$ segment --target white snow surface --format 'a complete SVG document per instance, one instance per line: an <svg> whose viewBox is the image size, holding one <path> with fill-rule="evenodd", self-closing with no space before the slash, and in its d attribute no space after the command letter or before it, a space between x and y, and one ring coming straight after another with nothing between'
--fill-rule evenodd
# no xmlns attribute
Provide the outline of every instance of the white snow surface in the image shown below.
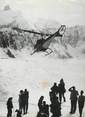
<svg viewBox="0 0 85 117"><path fill-rule="evenodd" d="M38 110L37 105L38 100L41 95L44 95L46 100L48 104L50 104L49 97L49 92L54 82L60 83L59 82L61 78L63 78L66 84L66 90L67 88L66 97L67 102L62 104L62 117L78 117L79 115L78 110L77 108L76 114L72 115L69 114L70 108L70 104L68 88L69 88L72 86L76 86L77 89L80 93L80 90L84 90L85 92L85 61L83 58L61 59L55 58L49 56L45 56L44 53L35 53L33 56L29 55L28 51L24 50L20 53L19 52L17 58L12 59L7 57L7 56L2 53L2 54L6 59L0 59L0 117L6 117L6 102L9 96L12 96L13 98L14 109L13 110L13 116L15 116L15 112L14 111L17 107L18 109L18 98L19 92L22 88L23 90L26 88L28 89L30 94L29 103L29 113L25 116L28 117L36 117L36 114ZM85 110L84 108L83 117L85 117ZM0 52L1 54L1 49Z"/></svg>

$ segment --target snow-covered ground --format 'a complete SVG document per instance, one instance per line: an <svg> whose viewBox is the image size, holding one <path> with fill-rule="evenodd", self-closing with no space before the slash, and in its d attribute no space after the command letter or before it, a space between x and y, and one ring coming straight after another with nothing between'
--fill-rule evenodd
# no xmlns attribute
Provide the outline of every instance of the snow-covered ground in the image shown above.
<svg viewBox="0 0 85 117"><path fill-rule="evenodd" d="M66 98L67 102L62 104L62 117L77 117L79 116L78 109L75 115L69 115L70 107L69 95L68 88L69 88L74 85L75 85L78 91L83 90L85 91L85 60L80 58L80 59L75 58L69 59L59 59L48 56L44 56L44 53L36 53L32 56L27 53L27 51L23 51L22 53L17 56L17 58L11 59L12 58L5 59L0 59L0 117L6 116L6 102L8 97L11 96L13 97L14 108L13 112L13 116L15 115L14 111L17 107L18 109L18 95L20 90L23 89L23 91L26 87L28 89L30 94L29 105L29 112L27 116L28 117L36 117L36 114L38 110L37 107L37 103L40 96L43 95L45 96L45 100L49 103L49 92L50 88L53 84L55 82L59 83L59 81L62 77L63 78L66 84L67 93L66 94ZM85 117L85 110L84 108L83 117ZM8 57L4 55L4 58L6 58Z"/></svg>

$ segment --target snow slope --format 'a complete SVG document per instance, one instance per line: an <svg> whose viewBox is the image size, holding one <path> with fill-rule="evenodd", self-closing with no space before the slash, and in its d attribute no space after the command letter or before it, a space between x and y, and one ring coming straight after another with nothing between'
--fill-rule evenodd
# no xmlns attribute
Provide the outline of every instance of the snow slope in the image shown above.
<svg viewBox="0 0 85 117"><path fill-rule="evenodd" d="M45 96L45 100L49 103L49 91L54 82L56 82L58 83L61 78L64 78L66 84L67 92L66 94L67 98L67 102L62 104L62 117L70 117L69 112L70 108L69 95L68 88L74 85L75 85L78 90L80 91L81 89L85 91L85 71L84 73L85 67L85 63L84 59L73 59L61 60L47 56L43 56L45 55L42 53L37 54L37 52L35 55L31 56L25 51L23 51L21 55L20 53L16 59L0 59L0 117L2 117L1 115L5 116L6 114L6 101L9 96L13 96L14 108L15 110L17 107L19 90L27 88L29 90L30 94L30 98L29 102L30 102L29 108L29 112L30 116L36 116L37 110L37 105L36 105L40 96L43 95ZM76 113L74 116L74 117L78 117L78 109ZM3 111L4 109L5 111L5 112ZM84 114L85 114L85 112L84 110Z"/></svg>

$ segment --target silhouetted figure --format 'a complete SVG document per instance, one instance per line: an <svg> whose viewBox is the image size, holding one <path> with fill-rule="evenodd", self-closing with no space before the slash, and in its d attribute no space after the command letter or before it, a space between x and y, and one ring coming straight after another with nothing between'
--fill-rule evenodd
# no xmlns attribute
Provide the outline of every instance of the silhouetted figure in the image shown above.
<svg viewBox="0 0 85 117"><path fill-rule="evenodd" d="M39 111L37 115L37 117L41 117L41 113L43 113L43 104L44 96L41 96L38 102L38 105Z"/></svg>
<svg viewBox="0 0 85 117"><path fill-rule="evenodd" d="M84 93L83 90L81 90L80 95L78 99L78 104L80 117L82 117L82 113L84 106L85 100L85 96L82 94Z"/></svg>
<svg viewBox="0 0 85 117"><path fill-rule="evenodd" d="M28 109L28 105L29 93L26 88L23 95L24 95L24 103L23 101L24 105L24 114L27 114Z"/></svg>
<svg viewBox="0 0 85 117"><path fill-rule="evenodd" d="M59 85L58 84L59 94L59 99L61 104L62 100L62 97L65 103L66 100L64 95L66 91L65 87L65 83L64 83L63 79L61 79Z"/></svg>
<svg viewBox="0 0 85 117"><path fill-rule="evenodd" d="M56 95L58 94L59 90L56 82L55 81L53 87L51 87L51 91Z"/></svg>
<svg viewBox="0 0 85 117"><path fill-rule="evenodd" d="M22 112L19 110L17 108L15 112L17 113L16 117L23 117L21 116Z"/></svg>
<svg viewBox="0 0 85 117"><path fill-rule="evenodd" d="M51 114L52 112L52 117L60 117L61 115L61 105L58 99L59 98L55 96L53 102L51 102L50 108Z"/></svg>
<svg viewBox="0 0 85 117"><path fill-rule="evenodd" d="M70 114L74 114L76 111L77 100L78 92L75 87L74 85L73 87L69 88L70 93L71 92L70 96L71 104L71 109Z"/></svg>
<svg viewBox="0 0 85 117"><path fill-rule="evenodd" d="M47 102L45 100L44 102L43 100L42 105L37 115L37 117L49 117L49 105L45 103Z"/></svg>
<svg viewBox="0 0 85 117"><path fill-rule="evenodd" d="M49 93L51 103L52 101L53 103L54 97L56 97L56 96L55 92L51 90Z"/></svg>
<svg viewBox="0 0 85 117"><path fill-rule="evenodd" d="M45 101L43 101L42 113L47 117L49 117L49 105L45 103L47 102Z"/></svg>
<svg viewBox="0 0 85 117"><path fill-rule="evenodd" d="M13 109L12 97L10 97L11 98L8 98L7 104L7 108L8 114L7 112L7 117L12 117L12 107Z"/></svg>
<svg viewBox="0 0 85 117"><path fill-rule="evenodd" d="M21 111L21 114L23 110L24 112L24 94L23 90L20 90L19 99L19 111Z"/></svg>
<svg viewBox="0 0 85 117"><path fill-rule="evenodd" d="M38 102L38 105L39 111L42 111L43 102L44 98L44 96L41 96Z"/></svg>
<svg viewBox="0 0 85 117"><path fill-rule="evenodd" d="M49 117L49 106L50 105L46 104L46 113L48 116Z"/></svg>

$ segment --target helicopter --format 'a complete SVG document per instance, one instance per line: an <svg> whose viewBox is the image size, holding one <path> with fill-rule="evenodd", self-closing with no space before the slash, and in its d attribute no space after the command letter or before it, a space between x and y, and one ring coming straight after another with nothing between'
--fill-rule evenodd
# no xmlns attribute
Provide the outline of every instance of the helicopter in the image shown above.
<svg viewBox="0 0 85 117"><path fill-rule="evenodd" d="M47 55L51 54L53 52L49 47L49 46L52 41L52 39L53 39L57 36L62 37L66 29L66 26L64 25L60 25L62 26L58 29L59 30L45 39L41 38L43 39L37 40L37 41L35 45L34 46L34 52L30 55L32 55L36 52L42 51L47 53ZM50 51L50 53L47 52L48 48Z"/></svg>
<svg viewBox="0 0 85 117"><path fill-rule="evenodd" d="M23 31L26 32L37 34L43 36L44 35L48 37L46 39L42 38L43 39L37 40L37 41L35 45L33 43L34 51L30 54L32 55L37 52L41 52L40 51L48 53L45 55L48 55L52 53L53 52L52 49L49 48L50 44L55 37L61 37L61 39L64 33L65 33L66 27L65 25L61 25L60 27L55 33L51 34L46 34L38 32L28 30L24 30L19 28L15 28L15 26L13 29L18 31L21 32ZM48 52L47 49L48 50L50 50L49 54Z"/></svg>

